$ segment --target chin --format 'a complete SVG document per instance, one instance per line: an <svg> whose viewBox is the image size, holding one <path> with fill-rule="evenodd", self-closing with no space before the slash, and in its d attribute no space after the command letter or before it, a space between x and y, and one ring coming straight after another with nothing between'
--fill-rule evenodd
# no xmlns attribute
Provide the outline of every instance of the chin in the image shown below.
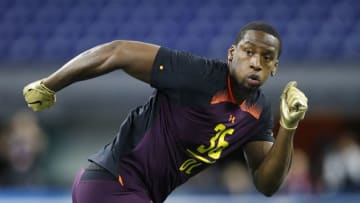
<svg viewBox="0 0 360 203"><path fill-rule="evenodd" d="M241 85L243 90L243 91L252 92L253 92L259 89L261 87L259 86L252 86L248 84L243 84Z"/></svg>
<svg viewBox="0 0 360 203"><path fill-rule="evenodd" d="M255 91L259 89L261 87L259 86L249 86L251 87L247 87L249 91Z"/></svg>

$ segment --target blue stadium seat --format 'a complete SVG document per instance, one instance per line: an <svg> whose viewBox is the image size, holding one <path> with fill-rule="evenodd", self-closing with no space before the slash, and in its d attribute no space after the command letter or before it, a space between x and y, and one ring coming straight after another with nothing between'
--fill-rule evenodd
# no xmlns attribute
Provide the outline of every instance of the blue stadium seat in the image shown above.
<svg viewBox="0 0 360 203"><path fill-rule="evenodd" d="M167 36L171 35L178 36L184 33L185 31L185 29L175 21L170 19L164 19L161 23L157 23L152 26L153 27L151 35L158 35L166 37Z"/></svg>
<svg viewBox="0 0 360 203"><path fill-rule="evenodd" d="M331 35L331 37L337 40L345 39L348 34L352 25L349 21L344 21L337 18L333 18L332 19L328 19L328 20L323 22L322 26L319 31L320 33L324 35L326 34Z"/></svg>
<svg viewBox="0 0 360 203"><path fill-rule="evenodd" d="M74 54L77 55L87 50L96 46L104 43L104 41L98 39L98 38L92 36L88 36L86 37L85 37L76 42L74 42Z"/></svg>
<svg viewBox="0 0 360 203"><path fill-rule="evenodd" d="M296 13L296 9L287 7L287 6L275 4L270 7L265 13L263 19L265 20L277 29L280 34L283 35L287 32L287 28L294 18Z"/></svg>
<svg viewBox="0 0 360 203"><path fill-rule="evenodd" d="M307 59L316 60L332 60L340 56L337 55L340 54L341 50L340 44L340 40L333 37L331 34L327 33L320 33L320 34L313 38L311 42L308 42L308 50L306 54Z"/></svg>
<svg viewBox="0 0 360 203"><path fill-rule="evenodd" d="M223 1L215 0L210 0L206 1L207 3L208 4L212 4L216 7L214 8L222 8L231 9L235 7L236 6L242 5L244 3L240 0L221 0Z"/></svg>
<svg viewBox="0 0 360 203"><path fill-rule="evenodd" d="M161 12L158 11L154 5L146 5L146 4L138 7L130 13L129 21L136 22L145 22L150 23L152 24L157 22L157 20L159 20L161 16Z"/></svg>
<svg viewBox="0 0 360 203"><path fill-rule="evenodd" d="M231 19L223 23L221 27L219 26L218 28L220 32L219 31L219 35L225 35L232 36L234 39L236 35L239 32L241 27L245 25L248 21L237 20L235 19Z"/></svg>
<svg viewBox="0 0 360 203"><path fill-rule="evenodd" d="M231 15L230 19L242 21L248 22L251 21L259 20L263 18L263 12L260 11L256 6L252 5L241 5L237 7L234 7Z"/></svg>
<svg viewBox="0 0 360 203"><path fill-rule="evenodd" d="M115 22L119 24L128 21L131 11L123 7L116 5L118 6L111 5L109 4L101 9L99 12L97 19L97 21L111 22Z"/></svg>
<svg viewBox="0 0 360 203"><path fill-rule="evenodd" d="M39 51L39 44L33 39L29 37L23 37L14 41L12 45L9 50L9 60L15 62L23 62L36 61Z"/></svg>
<svg viewBox="0 0 360 203"><path fill-rule="evenodd" d="M194 9L189 9L185 6L183 5L179 5L175 4L170 7L165 11L164 10L165 15L163 15L167 17L171 20L173 20L175 21L181 25L185 25L187 24L195 18L196 14L196 10Z"/></svg>
<svg viewBox="0 0 360 203"><path fill-rule="evenodd" d="M202 20L206 20L211 22L214 24L218 25L225 22L229 17L228 13L232 10L229 8L224 7L220 7L216 5L212 4L212 6L208 5L205 6L199 9L197 13L196 11L196 19Z"/></svg>
<svg viewBox="0 0 360 203"><path fill-rule="evenodd" d="M191 11L195 11L197 10L201 7L207 4L208 2L208 0L206 1L196 0L198 1L190 0L186 0L176 1L170 0L170 5L171 5L176 8L182 8L184 7Z"/></svg>
<svg viewBox="0 0 360 203"><path fill-rule="evenodd" d="M148 43L150 43L170 48L175 48L176 44L176 40L173 38L166 38L158 36L154 36L152 35L150 36L146 39L147 44Z"/></svg>
<svg viewBox="0 0 360 203"><path fill-rule="evenodd" d="M283 44L281 60L289 61L294 60L303 60L305 57L306 52L308 49L308 44L310 43L311 39L312 38L305 38L300 35L296 33L292 33L294 34L289 34L285 35L282 39Z"/></svg>
<svg viewBox="0 0 360 203"><path fill-rule="evenodd" d="M0 23L0 39L6 41L11 41L15 40L21 36L23 32L23 28L19 26L14 26L14 24L8 21L7 21Z"/></svg>
<svg viewBox="0 0 360 203"><path fill-rule="evenodd" d="M14 4L13 6L18 8L22 7L27 9L31 11L35 11L39 8L43 6L42 5L47 1L45 0L30 0L32 1L24 0L13 0Z"/></svg>
<svg viewBox="0 0 360 203"><path fill-rule="evenodd" d="M7 40L3 40L0 36L0 61L8 61L9 59L9 50L11 46L13 43L12 39L11 41Z"/></svg>
<svg viewBox="0 0 360 203"><path fill-rule="evenodd" d="M218 34L219 33L219 29L210 21L203 19L205 20L197 19L199 20L195 20L188 24L186 31L187 35L193 35L196 37L202 38L206 40L208 40L212 38Z"/></svg>
<svg viewBox="0 0 360 203"><path fill-rule="evenodd" d="M321 24L329 15L329 9L323 6L317 6L314 4L304 4L299 10L297 14L297 18L299 19L303 19L314 24Z"/></svg>
<svg viewBox="0 0 360 203"><path fill-rule="evenodd" d="M34 12L31 10L27 9L23 7L14 7L10 9L9 9L5 15L3 17L2 21L4 22L8 22L14 25L15 26L21 27L25 25L31 21L34 15Z"/></svg>
<svg viewBox="0 0 360 203"><path fill-rule="evenodd" d="M247 5L256 6L259 10L263 10L267 7L272 3L272 0L255 0L257 1L251 0L242 0L241 3L243 5Z"/></svg>
<svg viewBox="0 0 360 203"><path fill-rule="evenodd" d="M57 25L58 24L64 19L65 10L61 8L56 7L52 5L48 5L48 6L43 7L37 11L34 17L33 21L40 22L44 22L44 23Z"/></svg>
<svg viewBox="0 0 360 203"><path fill-rule="evenodd" d="M181 36L185 31L183 26L178 25L175 21L171 20L165 20L160 23L155 24L152 28L152 32L149 34L148 38L151 42L170 47L173 47L175 44L177 39L181 37Z"/></svg>
<svg viewBox="0 0 360 203"><path fill-rule="evenodd" d="M1 1L0 2L0 8L3 8L8 9L12 7L15 3L15 1L13 0L3 0Z"/></svg>
<svg viewBox="0 0 360 203"><path fill-rule="evenodd" d="M134 9L140 5L145 1L143 0L108 0L107 5L107 6L111 6L125 8L124 10L130 10L130 12L133 8Z"/></svg>
<svg viewBox="0 0 360 203"><path fill-rule="evenodd" d="M284 42L284 58L302 59L327 58L346 58L345 55L333 53L338 50L344 50L343 54L356 55L357 51L355 32L359 37L360 29L360 0L221 0L185 0L179 1L163 0L32 0L0 0L0 46L9 51L0 51L0 59L6 56L13 59L17 56L24 58L31 55L51 58L56 55L64 55L70 50L83 50L97 44L116 39L127 39L153 42L162 45L189 50L193 50L198 54L203 55L208 54L215 57L222 55L223 40L228 39L233 40L241 27L250 21L263 20L273 25L280 33ZM40 49L52 51L30 53L29 52ZM51 48L63 43L62 47L58 49ZM21 42L29 46L20 45Z"/></svg>
<svg viewBox="0 0 360 203"><path fill-rule="evenodd" d="M292 1L286 0L272 0L271 5L279 5L287 7L290 9L297 9L301 7L306 1L302 0L290 0Z"/></svg>
<svg viewBox="0 0 360 203"><path fill-rule="evenodd" d="M351 34L350 32L350 36L352 33L359 34L358 36L360 36L360 18L356 21L358 22L354 22L350 28Z"/></svg>
<svg viewBox="0 0 360 203"><path fill-rule="evenodd" d="M345 23L353 23L359 16L360 4L356 4L359 6L349 4L345 1L342 1L332 7L330 15L331 18L335 18Z"/></svg>
<svg viewBox="0 0 360 203"><path fill-rule="evenodd" d="M84 25L88 25L90 24L96 19L98 12L89 5L83 5L81 6L73 7L67 14L65 19L68 21L73 21L80 24Z"/></svg>
<svg viewBox="0 0 360 203"><path fill-rule="evenodd" d="M342 58L347 59L353 60L357 60L358 61L360 57L360 40L359 36L360 32L358 33L354 33L347 38L342 45Z"/></svg>
<svg viewBox="0 0 360 203"><path fill-rule="evenodd" d="M116 39L118 29L121 28L121 24L115 23L111 21L105 21L107 22L101 21L99 22L97 21L91 24L90 24L86 30L86 34L87 36L91 36L97 38L102 41L108 41Z"/></svg>
<svg viewBox="0 0 360 203"><path fill-rule="evenodd" d="M107 1L105 0L77 0L76 2L76 6L79 7L84 7L91 6L92 10L96 10L96 11L100 10L106 5Z"/></svg>
<svg viewBox="0 0 360 203"><path fill-rule="evenodd" d="M150 24L146 22L140 21L136 21L138 22L130 22L122 24L117 27L117 36L118 34L119 38L124 39L140 40L142 41L146 39L151 33L153 28L152 24Z"/></svg>
<svg viewBox="0 0 360 203"><path fill-rule="evenodd" d="M220 35L216 37L210 42L208 54L207 56L219 59L226 60L227 58L227 52L233 42L235 38L235 36L225 35Z"/></svg>
<svg viewBox="0 0 360 203"><path fill-rule="evenodd" d="M75 54L73 45L66 39L61 37L56 37L48 40L44 43L42 45L40 53L40 58L44 61L51 61L49 62L58 61L64 61L74 57Z"/></svg>
<svg viewBox="0 0 360 203"><path fill-rule="evenodd" d="M202 56L208 56L209 54L209 48L210 44L208 40L207 39L196 36L190 35L184 35L184 36L176 41L176 45L175 47L180 50L193 52L191 53Z"/></svg>
<svg viewBox="0 0 360 203"><path fill-rule="evenodd" d="M311 21L301 18L300 18L293 20L289 25L287 31L287 35L291 35L289 36L291 37L296 35L296 38L302 38L307 41L317 34L319 32L320 26L319 24L312 23Z"/></svg>
<svg viewBox="0 0 360 203"><path fill-rule="evenodd" d="M305 0L297 0L300 6L304 6L303 7L302 9L308 7L322 7L319 9L323 9L328 10L336 4L339 0ZM340 0L341 1L343 0Z"/></svg>
<svg viewBox="0 0 360 203"><path fill-rule="evenodd" d="M41 41L46 40L50 37L51 37L55 30L55 24L50 24L42 22L33 22L35 23L30 23L25 26L22 35L24 36L28 36L36 40L37 40Z"/></svg>
<svg viewBox="0 0 360 203"><path fill-rule="evenodd" d="M68 10L76 6L78 0L47 0L46 3L48 5L52 5L58 8L59 8L63 9Z"/></svg>
<svg viewBox="0 0 360 203"><path fill-rule="evenodd" d="M54 37L61 37L68 40L68 43L72 43L75 41L79 40L85 34L85 30L87 26L80 24L76 22L70 21L65 21L57 26L54 33L53 32Z"/></svg>

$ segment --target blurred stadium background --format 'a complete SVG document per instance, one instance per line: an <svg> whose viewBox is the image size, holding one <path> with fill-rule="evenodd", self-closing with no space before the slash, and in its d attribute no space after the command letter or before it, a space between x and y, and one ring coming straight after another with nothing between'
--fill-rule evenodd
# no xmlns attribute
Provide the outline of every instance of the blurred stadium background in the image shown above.
<svg viewBox="0 0 360 203"><path fill-rule="evenodd" d="M132 108L143 103L153 90L149 86L130 78L120 71L74 85L59 93L56 107L35 114L27 110L22 95L23 86L36 79L45 77L77 54L98 44L117 39L140 40L194 53L203 56L225 59L227 51L240 27L250 21L261 20L271 23L279 30L283 41L283 49L278 73L263 88L273 104L273 111L277 119L280 92L288 80L296 80L309 98L309 112L299 128L295 141L296 150L292 168L286 182L275 196L269 199L257 195L249 179L241 154L230 157L228 161L209 169L181 187L168 199L168 203L206 201L213 202L360 202L360 147L359 143L360 127L360 80L360 0L121 0L0 0L0 202L70 202L70 191L73 178L80 168L86 166L86 158L112 139L126 114Z"/></svg>

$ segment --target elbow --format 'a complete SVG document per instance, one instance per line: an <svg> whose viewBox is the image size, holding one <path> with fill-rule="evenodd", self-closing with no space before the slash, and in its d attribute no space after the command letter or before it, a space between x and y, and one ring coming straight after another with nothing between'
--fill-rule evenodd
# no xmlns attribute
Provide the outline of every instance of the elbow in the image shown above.
<svg viewBox="0 0 360 203"><path fill-rule="evenodd" d="M255 182L255 186L258 192L262 193L264 196L269 197L273 196L279 189L281 185L281 182L275 181L266 181L262 180L264 181Z"/></svg>
<svg viewBox="0 0 360 203"><path fill-rule="evenodd" d="M114 55L118 55L117 52L122 51L124 46L126 46L126 41L122 40L116 40L112 41L106 44L109 50L111 50L111 54Z"/></svg>
<svg viewBox="0 0 360 203"><path fill-rule="evenodd" d="M273 190L266 190L264 191L260 191L264 196L269 197L273 196L275 194L277 190L271 191Z"/></svg>
<svg viewBox="0 0 360 203"><path fill-rule="evenodd" d="M278 187L270 186L266 187L260 188L257 187L257 190L264 195L264 196L269 197L273 196L278 190Z"/></svg>

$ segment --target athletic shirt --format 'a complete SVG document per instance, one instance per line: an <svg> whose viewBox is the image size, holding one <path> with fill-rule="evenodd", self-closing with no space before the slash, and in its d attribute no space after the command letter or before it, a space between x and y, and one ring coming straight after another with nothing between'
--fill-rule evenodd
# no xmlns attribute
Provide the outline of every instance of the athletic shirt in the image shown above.
<svg viewBox="0 0 360 203"><path fill-rule="evenodd" d="M252 94L241 104L234 103L229 92L228 65L221 61L208 59L183 52L176 51L161 47L156 56L153 66L151 78L151 86L155 88L154 94L150 97L147 103L132 110L121 126L119 132L112 141L97 153L89 157L89 160L94 162L105 168L116 177L125 172L138 179L149 194L154 203L163 202L174 189L185 182L191 177L223 158L241 149L244 144L251 141L274 141L272 134L273 123L270 105L266 100L260 88Z"/></svg>

